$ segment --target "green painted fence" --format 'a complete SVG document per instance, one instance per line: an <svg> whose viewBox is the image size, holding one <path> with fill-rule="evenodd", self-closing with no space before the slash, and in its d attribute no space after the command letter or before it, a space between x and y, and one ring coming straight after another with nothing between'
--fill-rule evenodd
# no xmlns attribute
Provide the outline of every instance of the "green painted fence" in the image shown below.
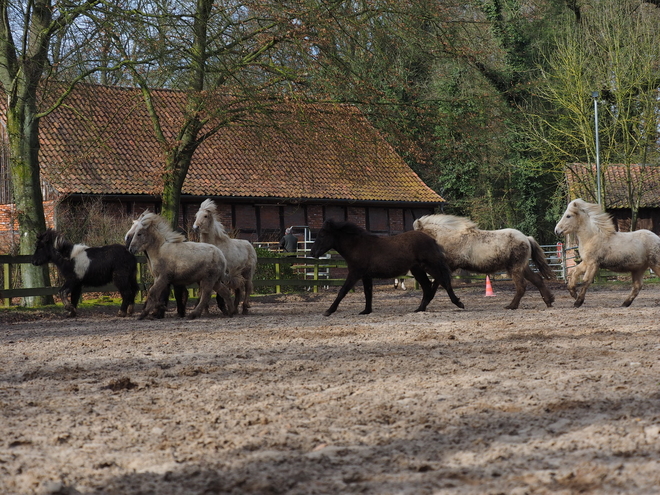
<svg viewBox="0 0 660 495"><path fill-rule="evenodd" d="M260 257L257 262L261 265L272 265L273 276L267 279L254 279L254 287L271 287L273 293L279 293L286 287L305 287L317 293L318 287L331 286L340 286L344 283L344 278L331 278L331 269L346 267L345 261L340 258L324 258L320 259L296 257ZM2 265L2 285L0 289L0 294L3 306L9 306L12 298L18 298L34 296L57 295L59 287L55 286L51 287L21 288L17 268L22 264L30 264L32 255L11 256L7 255L0 255L0 265ZM150 278L146 257L138 255L138 281L141 290L140 299L143 299L150 284L146 279ZM112 283L102 287L86 287L83 292L118 292ZM281 276L283 266L290 266L295 274L295 278L285 278Z"/></svg>

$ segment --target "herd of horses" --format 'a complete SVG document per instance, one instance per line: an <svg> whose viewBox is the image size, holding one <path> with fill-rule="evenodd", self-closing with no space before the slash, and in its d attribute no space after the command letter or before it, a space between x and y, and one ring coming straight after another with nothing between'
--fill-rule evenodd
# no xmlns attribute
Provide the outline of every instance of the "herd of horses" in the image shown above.
<svg viewBox="0 0 660 495"><path fill-rule="evenodd" d="M231 238L218 217L215 204L209 198L201 204L192 229L199 234L200 242L187 241L184 235L173 230L167 221L156 213L145 212L136 219L124 238L124 243L98 247L71 243L55 230L49 229L38 237L32 264L54 263L65 282L58 293L69 316L75 316L83 286L97 287L113 282L123 299L118 316L131 315L138 290L136 253L145 253L154 280L139 318L164 316L171 289L174 293L179 316L186 316L187 285L199 284L199 299L188 318L197 318L207 309L213 294L222 313L230 317L241 309L247 315L257 263L256 251L249 241ZM328 316L335 312L343 298L360 279L363 283L365 300L364 314L372 313L373 279L394 279L410 272L422 289L422 299L416 311L425 311L441 285L453 303L460 308L465 307L452 288L451 273L458 269L485 274L507 272L515 285L515 294L507 309L517 309L529 281L538 289L547 307L552 307L555 298L544 282L555 277L541 248L535 240L515 229L481 230L469 219L452 215L434 214L421 217L414 222L414 230L391 236L377 236L350 222L329 219L324 222L311 248L311 256L317 258L334 249L346 260L348 274L334 301L323 315ZM586 292L599 268L632 274L633 289L622 305L629 306L641 290L643 274L650 268L660 277L660 237L648 230L617 232L610 216L597 205L577 199L571 202L554 230L557 235L575 234L581 262L569 272L567 287L577 308L583 304Z"/></svg>

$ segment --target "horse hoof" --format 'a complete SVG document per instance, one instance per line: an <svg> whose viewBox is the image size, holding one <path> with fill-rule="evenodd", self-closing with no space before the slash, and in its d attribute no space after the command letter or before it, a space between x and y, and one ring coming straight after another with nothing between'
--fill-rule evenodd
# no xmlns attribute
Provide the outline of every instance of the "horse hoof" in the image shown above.
<svg viewBox="0 0 660 495"><path fill-rule="evenodd" d="M118 317L125 317L127 316L127 312L119 310L117 314Z"/></svg>
<svg viewBox="0 0 660 495"><path fill-rule="evenodd" d="M331 315L332 313L333 315L333 311L327 310L323 313L323 316L327 316L326 317Z"/></svg>
<svg viewBox="0 0 660 495"><path fill-rule="evenodd" d="M140 314L137 319L140 320L144 320L147 316L149 314L144 312Z"/></svg>
<svg viewBox="0 0 660 495"><path fill-rule="evenodd" d="M574 306L576 308L577 308L581 307L584 301L575 301Z"/></svg>
<svg viewBox="0 0 660 495"><path fill-rule="evenodd" d="M465 306L462 302L458 301L460 302L456 303L456 306L462 309L466 308L465 307Z"/></svg>

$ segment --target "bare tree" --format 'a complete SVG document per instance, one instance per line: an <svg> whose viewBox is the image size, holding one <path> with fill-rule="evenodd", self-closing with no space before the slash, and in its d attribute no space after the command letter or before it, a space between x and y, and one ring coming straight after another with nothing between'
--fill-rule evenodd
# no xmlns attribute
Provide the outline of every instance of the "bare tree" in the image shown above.
<svg viewBox="0 0 660 495"><path fill-rule="evenodd" d="M286 2L272 1L197 0L193 2L165 1L145 3L139 14L112 25L105 24L106 31L112 34L117 60L128 61L128 74L134 85L140 88L153 125L154 133L164 157L160 174L162 190L162 214L176 226L182 187L195 152L201 143L231 123L246 121L275 102L271 97L287 91L283 85L296 84L297 76L288 56L283 57L282 45L302 37L307 30L299 6L289 7ZM186 103L180 110L176 132L170 136L166 131L166 118L154 95L154 90L165 87L185 91Z"/></svg>
<svg viewBox="0 0 660 495"><path fill-rule="evenodd" d="M80 16L96 6L100 1L92 0L75 4L53 4L52 0L35 0L31 2L12 2L8 0L0 0L0 85L6 96L7 105L6 112L13 199L16 206L20 232L19 254L32 254L37 234L46 229L41 189L39 163L39 120L60 103L69 90L64 90L60 96L55 98L55 104L47 109L40 109L39 93L43 79L53 67L49 59L50 44L54 37L74 24ZM22 274L23 286L31 287L47 285L48 275L45 267L36 267L25 265ZM26 305L38 302L35 298L24 298Z"/></svg>
<svg viewBox="0 0 660 495"><path fill-rule="evenodd" d="M645 180L644 168L658 165L658 88L660 84L660 36L657 29L660 13L658 8L640 0L623 0L619 2L595 2L587 9L582 9L577 17L574 10L563 19L551 51L545 62L537 92L544 106L530 113L530 135L537 149L542 151L545 161L556 163L558 173L572 163L595 163L595 133L593 92L598 93L600 157L603 170L611 163L621 164L626 171L625 177L628 199L632 214L631 229L635 228L643 188L641 182ZM594 191L592 201L597 201L595 174L588 188ZM632 166L641 165L642 174L632 174ZM602 200L607 200L608 190L603 183Z"/></svg>

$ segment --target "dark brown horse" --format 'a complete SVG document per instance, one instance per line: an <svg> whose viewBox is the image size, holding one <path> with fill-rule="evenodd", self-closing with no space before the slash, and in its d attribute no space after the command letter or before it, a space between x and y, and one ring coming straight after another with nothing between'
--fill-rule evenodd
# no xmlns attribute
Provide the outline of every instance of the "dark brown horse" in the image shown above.
<svg viewBox="0 0 660 495"><path fill-rule="evenodd" d="M423 298L416 311L424 311L435 295L439 284L445 288L452 302L460 308L464 306L454 292L451 285L451 273L446 263L442 249L433 238L421 232L412 231L388 237L378 236L370 233L353 223L336 221L329 219L323 225L311 249L311 256L318 258L331 249L335 249L346 261L349 273L335 300L324 315L328 316L335 312L341 301L358 280L362 279L366 303L365 309L359 314L367 314L372 313L373 279L390 279L406 274L409 270L423 289ZM434 278L434 283L430 282L427 272Z"/></svg>

